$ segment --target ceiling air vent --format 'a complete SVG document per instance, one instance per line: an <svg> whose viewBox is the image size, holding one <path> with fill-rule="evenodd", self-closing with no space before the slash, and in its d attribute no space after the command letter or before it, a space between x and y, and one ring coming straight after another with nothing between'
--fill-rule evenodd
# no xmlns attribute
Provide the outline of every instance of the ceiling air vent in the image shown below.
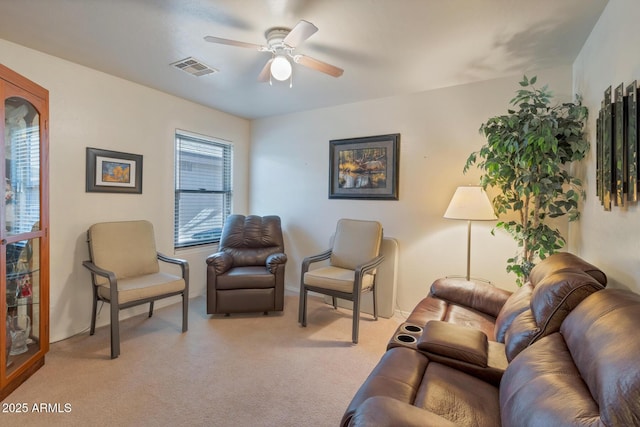
<svg viewBox="0 0 640 427"><path fill-rule="evenodd" d="M192 57L189 57L182 60L169 64L183 71L195 76L199 77L205 75L214 73L218 71L217 69L210 67L198 60Z"/></svg>

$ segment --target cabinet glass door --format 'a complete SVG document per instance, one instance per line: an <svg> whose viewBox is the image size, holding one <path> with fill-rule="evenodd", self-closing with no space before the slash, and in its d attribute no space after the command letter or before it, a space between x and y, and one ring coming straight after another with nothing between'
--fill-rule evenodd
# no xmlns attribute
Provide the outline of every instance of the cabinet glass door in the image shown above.
<svg viewBox="0 0 640 427"><path fill-rule="evenodd" d="M40 232L41 211L40 160L41 156L40 131L40 116L37 109L27 100L21 97L7 97L4 102L4 160L5 190L4 201L1 206L4 211L2 240L5 247L5 266L6 330L4 355L7 376L17 369L32 355L40 350Z"/></svg>

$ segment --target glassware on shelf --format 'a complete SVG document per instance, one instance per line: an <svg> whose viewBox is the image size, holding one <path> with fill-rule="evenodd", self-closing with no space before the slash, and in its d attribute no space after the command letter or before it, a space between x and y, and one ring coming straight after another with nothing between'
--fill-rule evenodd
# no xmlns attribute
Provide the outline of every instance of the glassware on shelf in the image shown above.
<svg viewBox="0 0 640 427"><path fill-rule="evenodd" d="M10 352L12 345L12 336L10 330L11 320L10 322L10 317L7 317L6 322L6 336L5 361L6 367L10 366L9 358Z"/></svg>
<svg viewBox="0 0 640 427"><path fill-rule="evenodd" d="M13 316L8 316L7 322L11 337L11 345L9 355L16 355L24 353L28 351L28 341L31 328L31 320L29 316L25 314Z"/></svg>

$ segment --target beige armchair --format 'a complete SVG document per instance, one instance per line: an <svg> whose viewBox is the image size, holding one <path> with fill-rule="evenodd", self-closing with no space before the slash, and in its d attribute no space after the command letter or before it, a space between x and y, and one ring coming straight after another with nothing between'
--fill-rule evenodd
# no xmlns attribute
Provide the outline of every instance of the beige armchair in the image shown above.
<svg viewBox="0 0 640 427"><path fill-rule="evenodd" d="M111 349L111 358L117 358L120 353L119 322L119 310L142 304L149 303L149 318L153 313L154 301L160 299L177 295L182 295L182 333L188 330L188 307L189 267L186 261L165 256L156 251L154 232L152 223L140 219L139 221L108 222L92 225L87 232L90 260L82 262L84 266L90 270L93 284L93 308L90 335L95 334L95 328L98 300L110 303ZM159 261L180 265L182 274L178 276L160 271Z"/></svg>
<svg viewBox="0 0 640 427"><path fill-rule="evenodd" d="M380 222L348 219L342 219L338 222L332 248L320 254L305 258L302 264L299 309L299 323L306 328L307 314L307 295L308 291L324 294L332 297L334 308L337 308L336 298L348 300L353 302L353 314L352 341L355 345L358 341L361 294L371 292L373 299L373 316L377 321L377 306L375 293L376 275L376 269L385 258L380 253L383 231ZM328 260L328 265L310 270L310 264Z"/></svg>

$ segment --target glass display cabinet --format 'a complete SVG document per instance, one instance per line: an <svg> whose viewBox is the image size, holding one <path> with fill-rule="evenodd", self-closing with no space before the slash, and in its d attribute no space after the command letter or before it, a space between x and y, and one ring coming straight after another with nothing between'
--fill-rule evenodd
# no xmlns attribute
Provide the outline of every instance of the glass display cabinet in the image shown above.
<svg viewBox="0 0 640 427"><path fill-rule="evenodd" d="M4 197L0 202L0 295L0 312L4 317L0 322L0 398L1 401L44 364L45 355L49 347L49 227L48 204L48 91L0 64L0 95L2 99L0 111L4 119L0 134L0 176L4 176Z"/></svg>

